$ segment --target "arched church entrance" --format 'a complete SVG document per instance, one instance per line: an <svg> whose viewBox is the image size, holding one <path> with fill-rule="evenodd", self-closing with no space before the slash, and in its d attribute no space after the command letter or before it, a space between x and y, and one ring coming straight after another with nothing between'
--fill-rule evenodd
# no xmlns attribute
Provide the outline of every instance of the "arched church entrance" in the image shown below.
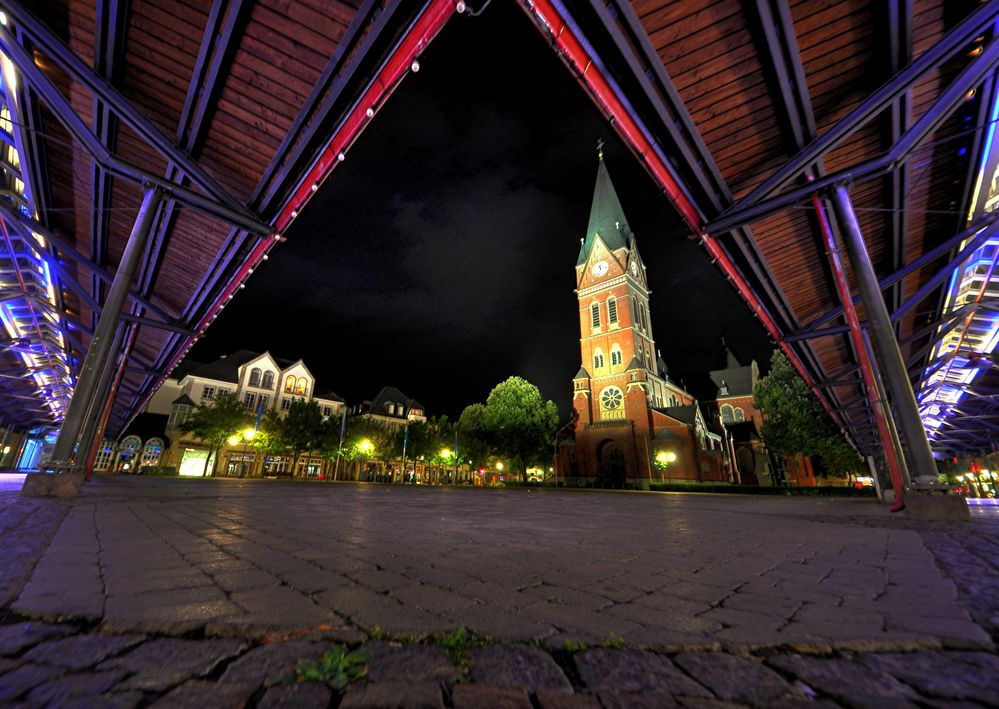
<svg viewBox="0 0 999 709"><path fill-rule="evenodd" d="M596 486L604 488L624 488L626 481L626 469L624 455L618 445L613 440L605 440L598 448L598 464Z"/></svg>

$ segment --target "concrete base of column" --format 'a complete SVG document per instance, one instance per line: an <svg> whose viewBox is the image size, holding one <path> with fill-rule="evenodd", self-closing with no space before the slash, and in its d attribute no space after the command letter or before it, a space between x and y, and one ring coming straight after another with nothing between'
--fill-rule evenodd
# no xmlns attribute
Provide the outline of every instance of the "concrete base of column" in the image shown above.
<svg viewBox="0 0 999 709"><path fill-rule="evenodd" d="M49 497L66 498L76 496L85 479L84 473L29 473L25 479L21 491L21 496L32 497Z"/></svg>
<svg viewBox="0 0 999 709"><path fill-rule="evenodd" d="M970 519L970 512L967 502L963 496L955 494L949 494L918 492L908 492L905 497L905 513L907 517L918 520L939 521L964 521Z"/></svg>

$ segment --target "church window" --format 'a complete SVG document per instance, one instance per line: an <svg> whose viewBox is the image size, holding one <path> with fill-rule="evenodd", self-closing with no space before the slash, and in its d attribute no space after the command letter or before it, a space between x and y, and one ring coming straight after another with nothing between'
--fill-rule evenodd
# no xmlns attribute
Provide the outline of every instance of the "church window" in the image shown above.
<svg viewBox="0 0 999 709"><path fill-rule="evenodd" d="M674 395L670 395L670 406L674 407L678 406L678 402L675 396Z"/></svg>
<svg viewBox="0 0 999 709"><path fill-rule="evenodd" d="M594 302L591 306L591 315L592 327L596 328L600 326L600 317L599 304Z"/></svg>
<svg viewBox="0 0 999 709"><path fill-rule="evenodd" d="M620 348L616 345L612 348L611 355L611 366L621 365L623 360L623 354Z"/></svg>
<svg viewBox="0 0 999 709"><path fill-rule="evenodd" d="M612 297L608 299L608 319L609 323L618 323L617 302L616 298Z"/></svg>
<svg viewBox="0 0 999 709"><path fill-rule="evenodd" d="M261 386L265 388L272 388L274 380L274 372L268 371L264 373L262 379Z"/></svg>
<svg viewBox="0 0 999 709"><path fill-rule="evenodd" d="M608 409L616 409L621 407L623 399L623 395L621 389L615 386L608 386L602 391L600 399L603 408Z"/></svg>
<svg viewBox="0 0 999 709"><path fill-rule="evenodd" d="M250 373L249 384L251 386L259 386L261 379L261 370L258 368L253 368Z"/></svg>
<svg viewBox="0 0 999 709"><path fill-rule="evenodd" d="M594 369L599 369L604 367L604 356L601 350L598 348L595 352L593 356Z"/></svg>
<svg viewBox="0 0 999 709"><path fill-rule="evenodd" d="M640 303L639 308L642 330L645 331L648 329L645 305Z"/></svg>
<svg viewBox="0 0 999 709"><path fill-rule="evenodd" d="M723 423L733 423L735 420L733 409L731 405L726 404L721 407L721 417Z"/></svg>
<svg viewBox="0 0 999 709"><path fill-rule="evenodd" d="M736 422L745 422L745 415L744 410L740 407L736 407L734 411L734 417Z"/></svg>
<svg viewBox="0 0 999 709"><path fill-rule="evenodd" d="M295 393L299 395L305 395L306 391L307 383L304 377L298 378Z"/></svg>
<svg viewBox="0 0 999 709"><path fill-rule="evenodd" d="M295 387L296 379L293 375L289 375L286 379L284 390L284 392L290 394L294 393Z"/></svg>

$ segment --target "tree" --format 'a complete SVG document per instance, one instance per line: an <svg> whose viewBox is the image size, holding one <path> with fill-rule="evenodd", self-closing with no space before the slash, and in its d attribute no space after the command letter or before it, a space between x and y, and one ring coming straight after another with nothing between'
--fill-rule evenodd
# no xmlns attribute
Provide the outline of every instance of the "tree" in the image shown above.
<svg viewBox="0 0 999 709"><path fill-rule="evenodd" d="M237 434L252 422L252 418L240 400L230 392L222 392L208 405L195 408L194 412L180 425L181 430L192 435L198 440L209 446L209 454L205 461L203 475L208 476L208 461L217 458L218 452L230 436ZM214 476L217 466L217 460L214 461L210 475Z"/></svg>
<svg viewBox="0 0 999 709"><path fill-rule="evenodd" d="M304 452L310 453L321 447L326 428L320 407L317 402L296 399L290 405L286 415L281 422L280 431L280 437L283 447L289 451L291 455L292 476L294 477L299 456Z"/></svg>
<svg viewBox="0 0 999 709"><path fill-rule="evenodd" d="M488 432L485 425L485 406L479 402L466 407L459 418L457 425L458 443L461 455L464 458L481 464L492 453Z"/></svg>
<svg viewBox="0 0 999 709"><path fill-rule="evenodd" d="M770 372L758 381L754 389L754 405L764 414L761 435L771 453L781 457L798 455L819 456L827 470L847 473L860 471L863 467L861 458L848 444L820 404L784 355L776 350L771 359Z"/></svg>
<svg viewBox="0 0 999 709"><path fill-rule="evenodd" d="M497 448L516 459L523 482L527 482L527 461L550 455L553 439L558 422L557 406L551 401L544 401L538 388L522 378L514 376L496 386L489 394L482 415L482 422L488 438Z"/></svg>

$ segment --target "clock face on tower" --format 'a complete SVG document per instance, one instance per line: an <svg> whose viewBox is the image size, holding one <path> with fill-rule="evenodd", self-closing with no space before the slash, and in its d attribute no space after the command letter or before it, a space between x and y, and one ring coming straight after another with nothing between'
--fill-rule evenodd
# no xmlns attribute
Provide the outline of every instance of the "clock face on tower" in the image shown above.
<svg viewBox="0 0 999 709"><path fill-rule="evenodd" d="M608 261L602 260L595 263L592 268L592 272L595 277L600 277L607 273L609 266Z"/></svg>

